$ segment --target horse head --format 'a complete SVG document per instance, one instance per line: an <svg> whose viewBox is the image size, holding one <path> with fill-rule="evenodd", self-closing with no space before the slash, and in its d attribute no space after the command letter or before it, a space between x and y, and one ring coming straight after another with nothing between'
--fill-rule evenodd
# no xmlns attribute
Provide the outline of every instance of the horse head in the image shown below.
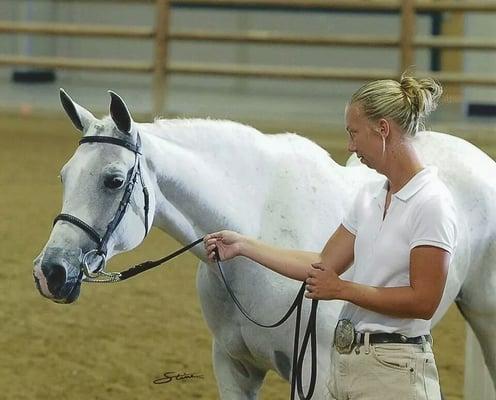
<svg viewBox="0 0 496 400"><path fill-rule="evenodd" d="M87 110L73 101L62 88L60 94L62 106L74 125L83 136L74 154L61 170L60 175L63 186L63 200L61 214L55 218L53 229L43 250L35 260L33 273L36 285L42 295L59 303L72 303L78 298L82 281L104 270L106 260L119 253L130 250L140 244L148 232L151 225L155 204L153 196L149 195L147 188L150 176L145 164L141 162L141 144L137 125L133 120L125 103L117 94L111 91L110 116L99 120Z"/></svg>

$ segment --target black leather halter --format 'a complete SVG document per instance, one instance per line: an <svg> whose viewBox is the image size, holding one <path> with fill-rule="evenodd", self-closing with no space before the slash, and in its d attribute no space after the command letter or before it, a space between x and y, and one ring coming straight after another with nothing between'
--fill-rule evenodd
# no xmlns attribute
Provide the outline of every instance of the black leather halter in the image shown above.
<svg viewBox="0 0 496 400"><path fill-rule="evenodd" d="M135 155L134 165L128 173L126 181L126 186L121 200L114 216L108 224L105 232L102 236L92 227L78 217L64 213L59 214L54 220L54 225L59 221L63 221L68 222L82 229L96 244L96 248L85 254L83 258L83 271L87 278L94 278L93 272L88 270L87 260L89 253L101 257L101 262L96 272L98 272L104 269L107 253L107 245L110 238L122 219L130 202L133 191L138 177L140 178L144 199L144 226L145 230L144 234L145 238L149 230L148 213L149 215L149 194L145 184L141 170L140 158L141 154L141 140L139 134L137 134L136 144L122 139L106 136L87 136L82 138L79 142L80 145L86 143L106 143L120 146L132 151Z"/></svg>

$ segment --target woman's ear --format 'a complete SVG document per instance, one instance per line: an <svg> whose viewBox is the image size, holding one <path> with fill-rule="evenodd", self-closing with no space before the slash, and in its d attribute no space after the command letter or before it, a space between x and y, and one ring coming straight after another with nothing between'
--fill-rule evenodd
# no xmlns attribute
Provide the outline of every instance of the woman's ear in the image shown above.
<svg viewBox="0 0 496 400"><path fill-rule="evenodd" d="M391 128L390 124L388 120L384 118L380 118L377 125L377 130L376 130L379 135L385 139L389 136Z"/></svg>

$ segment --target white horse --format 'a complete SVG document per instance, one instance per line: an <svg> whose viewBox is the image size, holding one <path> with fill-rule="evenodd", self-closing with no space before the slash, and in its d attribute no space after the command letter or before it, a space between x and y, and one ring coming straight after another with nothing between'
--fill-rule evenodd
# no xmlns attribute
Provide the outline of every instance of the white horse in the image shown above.
<svg viewBox="0 0 496 400"><path fill-rule="evenodd" d="M232 229L279 246L318 251L337 227L360 186L369 181L385 179L351 158L346 168L335 163L323 149L309 140L294 134L265 135L250 127L229 121L205 120L157 120L153 123L135 123L122 99L112 93L109 117L99 120L61 91L62 103L73 123L86 136L108 136L136 142L138 131L142 142L141 174L150 194L149 222L184 244L220 229ZM464 140L441 133L423 132L413 141L425 164L438 166L440 177L451 190L459 212L459 240L440 307L434 317L436 323L455 299L481 344L492 379L496 382L496 271L494 263L496 256L496 183L496 164L484 153ZM295 317L276 329L259 328L244 318L236 308L224 287L215 265L208 262L203 247L199 245L191 250L200 260L197 273L197 287L204 317L213 336L213 363L221 399L255 399L267 371L272 369L288 381L291 375L292 345ZM133 166L135 154L127 149L107 143L83 143L61 171L64 188L62 212L75 215L102 235L117 209L128 172ZM95 244L83 230L66 221L59 221L54 227L44 249L34 262L34 277L41 294L57 302L71 302L76 300L80 292L82 255L95 248ZM264 323L270 323L278 319L289 307L301 283L284 277L241 257L225 263L224 271L236 295L254 317ZM134 248L144 239L144 200L139 179L123 218L108 242L108 257ZM325 399L328 392L326 385L329 374L329 352L334 326L342 304L336 301L321 301L317 315L318 345L318 372L315 399ZM304 300L303 321L307 319L310 301ZM303 367L309 371L308 359Z"/></svg>

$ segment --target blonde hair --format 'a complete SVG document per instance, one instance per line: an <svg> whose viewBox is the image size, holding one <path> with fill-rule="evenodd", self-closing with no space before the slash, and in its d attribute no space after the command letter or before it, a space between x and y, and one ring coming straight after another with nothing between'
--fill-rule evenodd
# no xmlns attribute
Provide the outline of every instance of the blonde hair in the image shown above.
<svg viewBox="0 0 496 400"><path fill-rule="evenodd" d="M361 105L366 116L372 121L376 121L382 118L389 118L396 122L403 130L405 134L412 137L420 130L425 128L424 124L427 116L437 108L438 102L443 92L441 85L432 78L427 78L417 79L403 74L399 82L394 80L379 80L368 83L359 88L352 96L349 104L358 103Z"/></svg>

